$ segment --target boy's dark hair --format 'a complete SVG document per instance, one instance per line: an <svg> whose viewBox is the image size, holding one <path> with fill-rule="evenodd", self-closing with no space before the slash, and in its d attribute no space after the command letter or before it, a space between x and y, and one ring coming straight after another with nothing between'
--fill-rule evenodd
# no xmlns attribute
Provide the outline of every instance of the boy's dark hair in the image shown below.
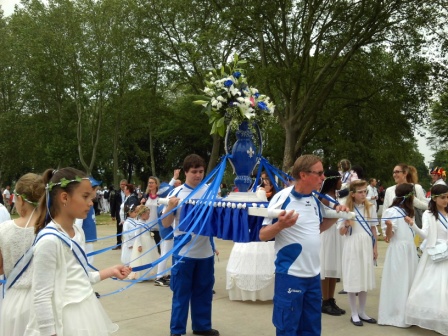
<svg viewBox="0 0 448 336"><path fill-rule="evenodd" d="M331 190L336 190L336 189L338 182L341 178L341 177L338 171L332 170L325 170L324 174L326 178L324 181L320 192L323 194L327 193Z"/></svg>
<svg viewBox="0 0 448 336"><path fill-rule="evenodd" d="M184 160L183 164L183 168L184 172L188 172L190 168L198 168L203 167L205 170L206 166L205 162L203 158L196 154L190 154L192 155L188 155Z"/></svg>

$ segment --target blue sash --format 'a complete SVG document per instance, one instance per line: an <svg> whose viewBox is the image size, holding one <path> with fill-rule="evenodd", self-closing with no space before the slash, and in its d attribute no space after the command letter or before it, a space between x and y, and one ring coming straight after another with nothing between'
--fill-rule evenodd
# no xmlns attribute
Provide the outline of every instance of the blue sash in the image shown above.
<svg viewBox="0 0 448 336"><path fill-rule="evenodd" d="M440 223L444 226L447 231L448 229L448 220L444 217L442 213L439 212L439 219Z"/></svg>
<svg viewBox="0 0 448 336"><path fill-rule="evenodd" d="M361 226L371 238L372 240L373 248L375 244L375 238L373 234L369 224L368 223L357 208L356 209L356 205L354 208L356 211L358 215L357 214L357 220L360 224ZM359 215L360 218L358 218Z"/></svg>

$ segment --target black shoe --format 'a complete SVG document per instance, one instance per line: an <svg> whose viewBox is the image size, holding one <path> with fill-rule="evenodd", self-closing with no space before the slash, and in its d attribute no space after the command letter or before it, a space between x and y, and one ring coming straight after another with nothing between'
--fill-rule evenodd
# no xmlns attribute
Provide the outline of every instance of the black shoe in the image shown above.
<svg viewBox="0 0 448 336"><path fill-rule="evenodd" d="M339 314L345 314L346 312L346 311L337 306L336 302L334 298L330 298L329 300L328 298L328 301L331 307L332 307L338 311L341 313Z"/></svg>
<svg viewBox="0 0 448 336"><path fill-rule="evenodd" d="M121 250L121 245L119 246L115 246L117 247L112 248L112 250Z"/></svg>
<svg viewBox="0 0 448 336"><path fill-rule="evenodd" d="M169 285L165 279L163 278L159 278L154 281L154 284L155 286L168 287Z"/></svg>
<svg viewBox="0 0 448 336"><path fill-rule="evenodd" d="M220 335L219 331L214 329L209 329L211 330L201 331L193 331L193 334L196 335L201 335L214 336L218 336Z"/></svg>
<svg viewBox="0 0 448 336"><path fill-rule="evenodd" d="M212 293L215 294L216 294L215 290L212 290Z"/></svg>
<svg viewBox="0 0 448 336"><path fill-rule="evenodd" d="M342 290L337 293L339 294L347 294L347 292L342 289Z"/></svg>
<svg viewBox="0 0 448 336"><path fill-rule="evenodd" d="M100 298L100 294L97 292L95 292L95 296L99 299Z"/></svg>
<svg viewBox="0 0 448 336"><path fill-rule="evenodd" d="M170 284L170 277L171 279L170 275L167 275L163 277L163 278L168 285Z"/></svg>
<svg viewBox="0 0 448 336"><path fill-rule="evenodd" d="M363 322L361 321L357 321L355 322L352 317L350 320L353 325L358 326L363 326Z"/></svg>
<svg viewBox="0 0 448 336"><path fill-rule="evenodd" d="M360 317L359 317L361 321L363 321L367 323L374 324L378 323L377 322L377 320L373 318L365 319L364 319Z"/></svg>
<svg viewBox="0 0 448 336"><path fill-rule="evenodd" d="M330 300L323 300L322 303L322 313L323 313L334 316L340 316L341 314L341 312L337 309L333 307L329 301Z"/></svg>

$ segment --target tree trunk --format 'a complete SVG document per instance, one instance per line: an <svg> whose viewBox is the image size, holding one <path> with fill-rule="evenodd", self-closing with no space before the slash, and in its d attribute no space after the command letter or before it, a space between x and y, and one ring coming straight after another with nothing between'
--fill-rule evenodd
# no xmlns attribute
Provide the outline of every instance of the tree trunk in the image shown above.
<svg viewBox="0 0 448 336"><path fill-rule="evenodd" d="M207 169L207 174L209 174L217 164L219 157L220 146L221 144L222 139L218 134L214 134L212 135L213 139L213 144L211 153L210 158Z"/></svg>

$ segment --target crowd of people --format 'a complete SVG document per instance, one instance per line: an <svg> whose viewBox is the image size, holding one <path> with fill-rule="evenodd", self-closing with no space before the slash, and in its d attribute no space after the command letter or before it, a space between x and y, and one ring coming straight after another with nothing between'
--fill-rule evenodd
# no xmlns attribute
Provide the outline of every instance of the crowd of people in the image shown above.
<svg viewBox="0 0 448 336"><path fill-rule="evenodd" d="M100 188L100 182L73 168L51 169L40 175L29 173L20 178L15 185L14 202L19 218L11 220L8 208L0 209L0 269L7 279L3 284L5 295L0 314L0 335L33 335L76 334L107 335L117 330L118 326L111 322L98 300L91 284L110 277L147 280L147 273L132 271L132 267L147 264L171 252L173 256L172 268L162 261L152 272L155 286L170 287L173 293L170 327L170 336L185 335L190 312L194 335L220 335L212 325L212 308L215 248L213 239L178 230L182 213L179 203L195 190L195 198L206 194L208 186L201 183L207 166L200 156L193 154L186 157L183 164L185 184L179 180L180 169L175 170L171 181L164 187L155 176L150 176L145 192L124 180L120 181L120 190ZM324 170L321 159L313 155L303 155L297 159L292 169L293 184L276 192L270 179L265 174L261 180L271 209L283 209L278 218L265 218L259 236L262 241L275 240L267 253L274 255L273 320L277 335L321 335L321 313L337 316L347 313L336 304L335 295L336 282L341 281L350 306L350 323L359 328L365 323L406 327L416 325L448 336L448 293L445 289L448 278L446 266L448 234L448 188L444 181L444 169L432 168L433 185L427 196L419 184L415 168L400 163L393 168L394 185L384 190L373 177L365 181L361 167L351 167L349 160L341 160L338 170ZM91 271L88 266L93 260L86 255L97 238L95 220L98 211L110 214L117 224L117 243L114 249L121 250L121 264L99 271ZM366 312L367 293L375 287L374 267L378 256L378 237L381 233L389 245L385 258L377 320ZM168 196L168 205L160 206L157 199ZM327 216L329 208L335 210L341 216ZM1 198L10 200L12 193L8 190ZM227 192L226 185L221 185L222 198ZM420 225L417 218L418 208L421 212ZM421 246L415 236L425 240ZM419 259L416 242L422 254ZM95 208L95 198L100 206Z"/></svg>

